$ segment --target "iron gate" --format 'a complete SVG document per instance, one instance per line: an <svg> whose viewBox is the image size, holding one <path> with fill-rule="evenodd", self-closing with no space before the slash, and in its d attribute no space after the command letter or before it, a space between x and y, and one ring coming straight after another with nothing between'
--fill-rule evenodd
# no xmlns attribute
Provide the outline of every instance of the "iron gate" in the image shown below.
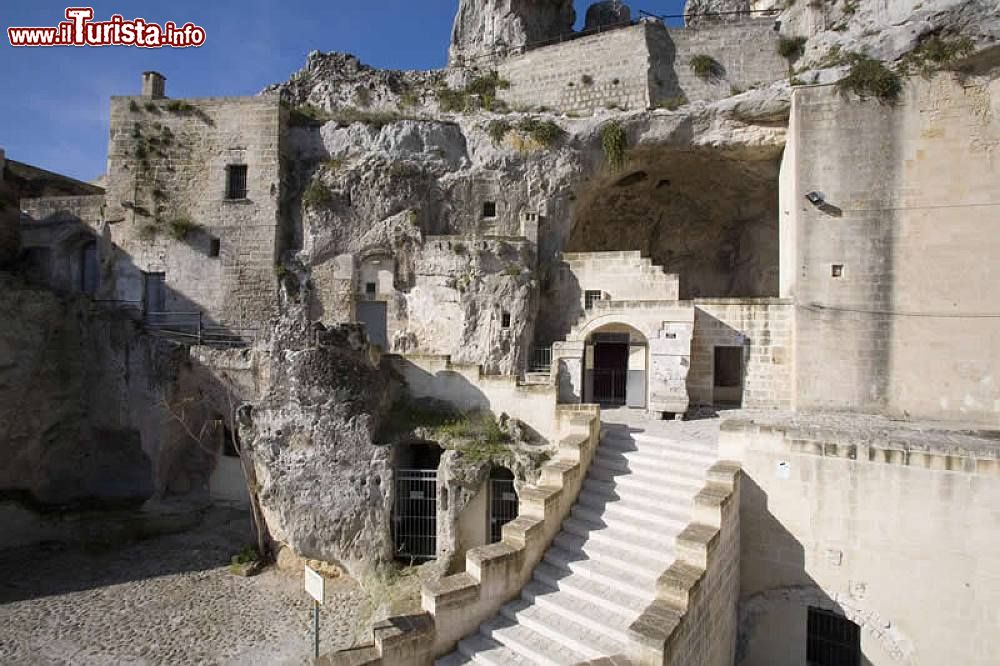
<svg viewBox="0 0 1000 666"><path fill-rule="evenodd" d="M417 559L432 559L436 558L437 532L437 470L400 469L396 471L395 498L393 521L395 550L398 557Z"/></svg>
<svg viewBox="0 0 1000 666"><path fill-rule="evenodd" d="M505 478L490 478L490 543L498 543L502 537L502 526L518 517L518 500L514 485L514 480Z"/></svg>

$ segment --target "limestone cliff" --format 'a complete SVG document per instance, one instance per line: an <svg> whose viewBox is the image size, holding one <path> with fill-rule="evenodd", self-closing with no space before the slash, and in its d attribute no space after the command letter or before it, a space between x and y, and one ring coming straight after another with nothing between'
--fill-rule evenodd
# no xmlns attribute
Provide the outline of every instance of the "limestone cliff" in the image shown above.
<svg viewBox="0 0 1000 666"><path fill-rule="evenodd" d="M496 2L483 2L479 0L461 0L454 23L449 60L452 65L487 66L498 59L497 52L505 52L571 32L576 18L573 2L569 0L500 0Z"/></svg>

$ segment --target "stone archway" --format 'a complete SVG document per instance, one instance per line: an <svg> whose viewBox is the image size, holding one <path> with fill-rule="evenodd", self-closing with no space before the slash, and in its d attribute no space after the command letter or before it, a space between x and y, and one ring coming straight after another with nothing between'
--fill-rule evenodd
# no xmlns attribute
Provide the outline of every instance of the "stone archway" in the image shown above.
<svg viewBox="0 0 1000 666"><path fill-rule="evenodd" d="M583 372L584 402L598 403L605 407L626 407L636 409L645 409L647 405L649 374L649 360L648 337L635 327L624 323L606 323L588 332L584 340L584 353Z"/></svg>

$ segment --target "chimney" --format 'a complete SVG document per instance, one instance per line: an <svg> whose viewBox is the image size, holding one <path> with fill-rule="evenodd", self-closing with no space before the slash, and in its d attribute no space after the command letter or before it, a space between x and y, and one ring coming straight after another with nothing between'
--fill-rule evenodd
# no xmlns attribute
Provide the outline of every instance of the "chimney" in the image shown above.
<svg viewBox="0 0 1000 666"><path fill-rule="evenodd" d="M160 99L165 98L165 84L166 78L160 73L153 71L147 71L143 73L142 84L142 97L153 99Z"/></svg>

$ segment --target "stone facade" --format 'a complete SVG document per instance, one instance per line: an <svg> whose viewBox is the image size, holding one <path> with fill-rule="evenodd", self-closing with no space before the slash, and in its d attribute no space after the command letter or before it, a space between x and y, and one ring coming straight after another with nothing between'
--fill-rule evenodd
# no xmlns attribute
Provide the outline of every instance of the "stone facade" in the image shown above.
<svg viewBox="0 0 1000 666"><path fill-rule="evenodd" d="M169 100L138 97L114 97L111 104L111 130L106 217L116 252L114 282L104 290L114 300L139 301L143 300L143 273L164 273L167 292L166 311L201 311L214 323L237 327L256 327L276 314L278 283L275 273L282 241L284 111L275 97ZM240 177L239 191L227 192L227 176L234 166L245 167L245 181Z"/></svg>
<svg viewBox="0 0 1000 666"><path fill-rule="evenodd" d="M698 28L668 29L659 21L646 19L637 24L601 33L574 37L565 42L536 48L503 61L498 68L500 75L511 83L510 89L502 92L503 99L513 107L546 107L564 112L589 113L601 108L646 109L665 103L676 106L684 101L713 100L729 97L734 89L742 90L786 77L789 63L777 53L778 33L773 30L773 20L752 20L733 25L706 25ZM718 63L719 71L711 76L699 79L689 64L693 56L708 55Z"/></svg>
<svg viewBox="0 0 1000 666"><path fill-rule="evenodd" d="M692 405L711 406L719 400L714 391L714 377L715 347L738 347L742 349L743 364L742 379L742 406L749 408L770 408L789 409L793 400L792 391L793 350L792 339L794 312L790 302L776 299L697 299L695 303L694 330L691 349L691 366L687 376L687 389Z"/></svg>
<svg viewBox="0 0 1000 666"><path fill-rule="evenodd" d="M838 417L816 418L754 415L725 422L720 443L720 455L741 462L746 478L742 486L740 636L735 664L789 666L806 662L807 607L830 611L859 625L865 664L882 665L956 663L985 666L994 662L1000 568L997 552L998 517L994 509L1000 501L1000 447L992 440L926 423L909 426L874 417Z"/></svg>
<svg viewBox="0 0 1000 666"><path fill-rule="evenodd" d="M796 305L796 404L799 409L864 411L916 417L980 420L995 423L1000 413L1000 349L995 345L1000 297L995 290L976 287L996 283L998 240L994 225L1000 172L987 146L995 145L1000 127L1000 92L995 81L960 81L957 74L942 72L930 78L910 78L898 103L891 107L841 96L832 87L812 87L795 91L791 124L793 150L783 164L782 210L783 296L793 297ZM816 191L824 198L818 207L810 204L805 195ZM943 178L942 173L964 174L959 178Z"/></svg>

